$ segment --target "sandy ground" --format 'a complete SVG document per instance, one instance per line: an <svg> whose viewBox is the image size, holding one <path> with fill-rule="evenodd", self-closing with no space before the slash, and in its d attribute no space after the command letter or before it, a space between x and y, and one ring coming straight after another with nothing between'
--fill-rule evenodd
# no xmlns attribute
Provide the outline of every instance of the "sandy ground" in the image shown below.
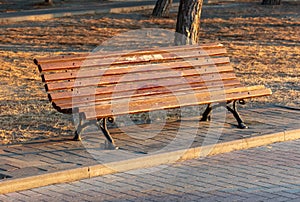
<svg viewBox="0 0 300 202"><path fill-rule="evenodd" d="M4 144L57 136L72 134L74 129L71 116L61 114L55 111L49 103L36 67L31 60L36 57L74 53L89 52L112 37L124 32L146 28L161 28L174 31L176 22L176 12L172 12L169 18L153 19L149 17L150 11L136 13L101 15L91 15L63 18L44 21L13 23L15 24L2 24L0 30L0 77L0 143ZM237 74L242 82L248 85L262 84L272 89L273 96L256 99L247 104L247 107L260 106L271 104L278 104L299 107L300 103L300 37L300 4L296 2L292 3L287 2L280 6L262 6L257 2L250 3L210 5L203 8L200 42L221 42L226 46Z"/></svg>

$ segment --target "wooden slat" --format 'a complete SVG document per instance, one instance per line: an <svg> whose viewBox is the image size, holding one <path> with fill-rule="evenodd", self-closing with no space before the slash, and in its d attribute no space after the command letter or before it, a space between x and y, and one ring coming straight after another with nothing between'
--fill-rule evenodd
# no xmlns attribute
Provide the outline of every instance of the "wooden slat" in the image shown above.
<svg viewBox="0 0 300 202"><path fill-rule="evenodd" d="M118 66L114 67L110 67L106 66L101 68L97 67L98 68L85 69L78 71L64 72L60 72L49 74L44 74L44 81L48 83L54 81L68 80L84 78L88 78L101 76L134 73L155 71L159 71L171 69L178 69L189 68L193 67L194 68L198 67L200 72L209 71L210 67L203 67L201 66L213 65L217 65L229 63L230 61L228 57L221 57L217 58L204 58L199 60L181 61L173 61L165 63L152 64L138 65L132 65L125 67L120 67Z"/></svg>
<svg viewBox="0 0 300 202"><path fill-rule="evenodd" d="M211 56L223 55L227 52L225 48L217 48L219 49L205 50L195 50L187 51L183 50L179 51L179 50L172 52L149 53L146 55L131 55L133 54L125 55L117 55L114 57L96 58L92 57L88 57L82 60L73 60L62 62L55 62L43 64L40 64L40 69L41 67L42 72L53 71L69 70L81 68L82 69L84 68L109 66L118 65L124 65L141 63L154 62L163 61L184 59L193 58L197 58Z"/></svg>
<svg viewBox="0 0 300 202"><path fill-rule="evenodd" d="M224 83L225 80L233 80L237 83L239 83L235 76L234 72L226 72L220 73L217 77L213 74L208 75L204 75L205 77L204 79L197 76L193 76L187 77L183 79L173 78L166 80L156 81L158 80L152 80L152 82L147 81L147 84L142 81L114 86L110 86L101 88L95 88L93 87L76 90L72 92L68 92L68 97L62 97L59 99L68 99L66 98L72 99L78 97L89 98L95 95L108 94L126 92L128 93L133 92L137 89L143 88L146 89L146 88L150 89L154 86L158 86L159 85L167 87L171 87L175 88L177 86L197 85L201 84L205 85L211 83ZM54 99L52 94L48 96L50 96L52 101L60 100L58 99Z"/></svg>
<svg viewBox="0 0 300 202"><path fill-rule="evenodd" d="M154 72L132 73L134 74L129 73L124 75L115 75L96 77L81 79L77 79L76 81L58 82L50 83L46 84L46 87L47 91L53 91L58 90L78 88L82 87L95 86L110 84L115 83L120 83L136 81L145 80L162 79L179 77L191 75L199 75L199 71L194 69L195 70L169 71ZM221 59L216 59L207 61L207 65L218 64L225 64L228 62L228 58L219 58Z"/></svg>
<svg viewBox="0 0 300 202"><path fill-rule="evenodd" d="M241 86L238 87L228 87L230 88L218 87L214 88L214 87L203 89L201 88L200 87L198 91L195 87L192 91L191 89L187 91L179 91L175 92L176 96L194 94L208 93L210 94L216 92L221 92L222 90L223 94L226 90L226 93L241 91L245 91L247 87ZM145 96L141 96L131 97L127 96L123 98L121 98L121 97L117 99L113 99L113 101L111 101L112 99L108 100L110 101L103 100L105 101L98 101L94 104L101 105L105 105L113 103L111 102L117 103L121 102L122 104L123 100L127 101L129 100L135 102L133 101L141 100L145 100ZM162 95L158 95L156 94L146 98L148 99L151 100L166 98L173 97L175 96L171 93L169 93ZM254 89L257 87L258 88L262 86L255 86Z"/></svg>
<svg viewBox="0 0 300 202"><path fill-rule="evenodd" d="M251 87L246 87L242 89L236 89L236 92L232 89L223 91L207 92L203 93L189 94L159 98L155 99L130 101L130 103L126 102L112 102L111 104L103 105L98 105L94 107L80 108L80 112L84 112L87 119L104 118L104 117L135 113L174 108L193 105L196 103L200 105L201 104L224 102L231 100L243 99L268 95L270 95L271 91L262 86L253 86ZM179 99L182 103L177 103Z"/></svg>
<svg viewBox="0 0 300 202"><path fill-rule="evenodd" d="M70 60L84 60L87 56L96 58L100 58L115 57L121 55L128 54L126 55L133 54L138 54L136 53L143 54L149 54L149 52L156 53L165 52L167 51L178 50L178 49L187 51L195 49L202 49L207 50L224 47L222 44L218 43L206 43L208 44L194 45L187 45L179 46L163 47L153 48L149 50L143 50L133 51L135 52L128 50L108 52L101 51L93 53L85 54L68 55L56 56L49 57L37 58L35 60L37 64L42 64L56 62L62 62Z"/></svg>
<svg viewBox="0 0 300 202"><path fill-rule="evenodd" d="M133 97L137 98L140 97L144 97L146 99L151 96L151 98L156 96L163 96L174 93L189 91L204 91L216 89L220 89L224 88L224 89L237 87L241 87L241 84L235 80L223 81L225 82L206 83L202 83L202 85L181 86L182 87L176 86L167 88L154 88L150 90L148 89L143 89L134 93L132 92L125 92L125 91L113 94L112 93L106 94L100 94L83 97L78 97L60 100L54 101L56 105L60 106L62 109L66 109L83 107L89 105L93 105L99 102L109 101L113 98L114 100L127 98L131 99Z"/></svg>
<svg viewBox="0 0 300 202"><path fill-rule="evenodd" d="M122 83L122 88L115 88L118 87L114 85L110 85L102 86L98 88L93 87L81 88L74 89L74 91L52 92L51 91L51 96L52 100L56 100L74 97L90 96L90 95L107 93L114 92L125 91L129 91L138 89L142 86L153 86L157 85L166 86L170 86L186 84L203 83L203 81L200 81L199 77L203 77L207 74L215 73L220 74L224 73L225 72L232 72L233 74L233 69L230 65L226 65L224 66L220 66L209 69L205 68L199 70L199 72L200 76L189 78L189 80L185 80L174 78L160 80L158 84L156 80L138 81L130 83ZM218 80L217 76L214 80ZM230 79L234 78L236 77L230 77Z"/></svg>

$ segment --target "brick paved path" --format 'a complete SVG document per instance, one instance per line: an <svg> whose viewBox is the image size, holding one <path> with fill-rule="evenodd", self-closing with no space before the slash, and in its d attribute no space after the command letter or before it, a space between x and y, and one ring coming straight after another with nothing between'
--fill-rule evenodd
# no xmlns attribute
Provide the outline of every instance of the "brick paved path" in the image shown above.
<svg viewBox="0 0 300 202"><path fill-rule="evenodd" d="M192 145L183 144L182 149L197 147L205 145L212 145L217 142L220 143L252 137L258 137L263 135L276 133L295 129L299 129L300 110L289 110L282 108L269 107L256 109L240 110L250 128L246 130L237 129L235 125L236 123L232 116L228 114L226 122L219 125L215 123L210 126L210 122L204 123L199 123L199 118L196 117L190 121L176 122L168 123L159 134L156 134L158 130L154 123L151 127L147 126L143 129L145 138L141 139L142 133L139 129L136 134L127 135L119 129L115 128L111 130L112 135L116 138L116 144L122 148L122 150L113 151L115 152L99 150L100 141L104 141L104 136L98 134L99 132L92 135L96 140L94 144L88 145L87 136L83 136L83 142L66 141L74 136L73 135L67 138L58 138L51 140L44 140L27 144L13 145L8 146L4 145L0 146L0 181L1 183L1 176L8 176L12 178L2 179L2 181L24 177L33 176L46 173L94 165L99 163L91 155L93 148L86 149L95 146L95 157L102 160L101 163L114 162L120 160L126 160L131 158L149 156L155 152L159 152L162 150L178 150L179 146L175 148L169 148L170 143L176 138L185 138L194 140ZM183 125L180 134L178 134L179 123ZM124 130L128 134L131 127L125 127ZM209 130L215 133L212 135L207 135ZM220 128L222 133L219 137L215 131L220 132Z"/></svg>
<svg viewBox="0 0 300 202"><path fill-rule="evenodd" d="M223 154L202 159L193 160L177 163L170 166L163 166L147 169L142 169L126 173L122 173L82 180L77 182L47 186L25 191L3 195L0 196L0 201L98 201L296 201L300 201L300 140L288 142L279 143L263 147Z"/></svg>

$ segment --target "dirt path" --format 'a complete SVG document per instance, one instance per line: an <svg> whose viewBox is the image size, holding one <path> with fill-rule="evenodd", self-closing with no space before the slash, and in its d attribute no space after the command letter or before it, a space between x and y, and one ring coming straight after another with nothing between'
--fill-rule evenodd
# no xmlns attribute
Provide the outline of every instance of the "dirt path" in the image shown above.
<svg viewBox="0 0 300 202"><path fill-rule="evenodd" d="M89 0L87 4L87 1L85 0L53 0L54 4L49 4L45 3L45 0L25 0L27 1L21 0L0 0L0 12L13 12L25 10L46 9L56 8L75 7L79 7L87 5L96 6L102 3L102 2L106 2L106 0Z"/></svg>

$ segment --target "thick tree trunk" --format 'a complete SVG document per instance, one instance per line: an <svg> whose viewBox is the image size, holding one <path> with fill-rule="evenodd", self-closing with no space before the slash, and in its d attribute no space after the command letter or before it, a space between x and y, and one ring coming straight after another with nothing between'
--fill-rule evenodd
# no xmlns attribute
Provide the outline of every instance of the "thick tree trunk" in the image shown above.
<svg viewBox="0 0 300 202"><path fill-rule="evenodd" d="M172 4L172 1L174 0L157 0L157 1L152 13L152 16L156 17L167 16L169 15L169 11Z"/></svg>
<svg viewBox="0 0 300 202"><path fill-rule="evenodd" d="M281 4L281 0L263 0L262 3L262 5L280 5Z"/></svg>
<svg viewBox="0 0 300 202"><path fill-rule="evenodd" d="M202 7L203 3L203 0L180 0L180 2L177 19L175 38L175 45L195 44L198 43L199 39L200 20Z"/></svg>

